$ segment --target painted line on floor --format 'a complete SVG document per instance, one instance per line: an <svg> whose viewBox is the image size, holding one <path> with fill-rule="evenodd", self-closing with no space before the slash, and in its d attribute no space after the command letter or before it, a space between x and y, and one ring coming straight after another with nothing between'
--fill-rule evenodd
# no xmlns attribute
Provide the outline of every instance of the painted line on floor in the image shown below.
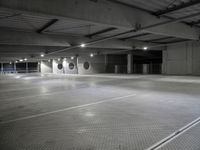
<svg viewBox="0 0 200 150"><path fill-rule="evenodd" d="M198 124L200 123L200 117L198 118L185 126L178 130L173 133L167 137L162 140L158 142L152 146L146 149L147 150L158 150L163 147L167 144L169 143L183 134L189 130L194 127Z"/></svg>
<svg viewBox="0 0 200 150"><path fill-rule="evenodd" d="M119 79L134 79L143 78L147 76L148 75L142 75L144 74L138 75L128 75L120 74L122 75L118 74L120 75L112 74L94 74L88 75L84 74L86 75L82 74L59 74L59 76L66 77L89 77L100 78L104 78ZM149 74L148 76L150 76Z"/></svg>
<svg viewBox="0 0 200 150"><path fill-rule="evenodd" d="M11 123L19 121L21 121L34 118L41 117L57 113L66 111L75 109L79 108L88 107L86 106L91 106L104 103L115 101L125 99L123 98L133 97L137 95L135 94L131 94L129 95L118 97L107 99L100 101L87 104L77 106L65 108L57 110L44 113L36 114L37 115L32 115L25 117L23 117L11 120L5 121L0 122L0 125L5 124Z"/></svg>
<svg viewBox="0 0 200 150"><path fill-rule="evenodd" d="M85 86L87 84L83 84L81 85L77 85L80 86L79 88L73 88L60 91L54 92L50 91L52 92L47 92L42 94L36 95L25 96L13 98L11 98L5 99L4 97L3 101L10 101L8 102L12 101L15 101L28 98L40 97L41 95L41 97L44 96L55 95L53 94L57 95L56 94L66 93L67 91L78 90L86 87ZM84 87L80 87L82 86Z"/></svg>
<svg viewBox="0 0 200 150"><path fill-rule="evenodd" d="M28 98L32 98L36 97L45 96L54 95L55 94L66 93L66 90L62 91L54 92L48 92L44 94L35 95L27 96L19 97L15 98L3 99L3 101L12 101L24 99Z"/></svg>
<svg viewBox="0 0 200 150"><path fill-rule="evenodd" d="M51 92L53 91L45 93L37 95L23 96L21 97L11 98L5 99L4 97L3 101L13 101L29 98L31 98L43 96L47 96L57 94L66 93L66 90L61 90L63 91ZM67 91L78 90L83 88L88 87L87 84L83 83L82 84L78 84L76 85L81 87L75 88L67 89ZM101 81L97 82L97 83L101 83L106 81L108 80L105 80ZM28 89L27 87L26 89ZM31 87L30 89L32 89Z"/></svg>

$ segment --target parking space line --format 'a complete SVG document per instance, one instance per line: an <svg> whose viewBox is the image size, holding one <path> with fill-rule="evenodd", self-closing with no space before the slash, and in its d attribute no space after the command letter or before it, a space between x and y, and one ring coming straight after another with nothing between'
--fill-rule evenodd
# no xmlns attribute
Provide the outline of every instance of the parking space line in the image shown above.
<svg viewBox="0 0 200 150"><path fill-rule="evenodd" d="M197 125L198 124L200 123L200 117L196 119L190 123L178 130L171 134L167 137L158 142L152 146L146 149L147 150L158 150L163 147L167 144L169 143L181 135Z"/></svg>
<svg viewBox="0 0 200 150"><path fill-rule="evenodd" d="M39 117L41 117L57 113L66 111L75 109L79 108L88 107L86 106L91 106L104 103L115 101L125 99L123 98L133 97L137 95L135 94L131 94L129 95L118 97L107 99L100 101L87 104L77 106L65 108L53 111L42 113L34 115L26 116L28 117L23 117L11 120L5 121L0 122L0 125L5 124L11 123L19 121L28 120L26 119L31 119Z"/></svg>

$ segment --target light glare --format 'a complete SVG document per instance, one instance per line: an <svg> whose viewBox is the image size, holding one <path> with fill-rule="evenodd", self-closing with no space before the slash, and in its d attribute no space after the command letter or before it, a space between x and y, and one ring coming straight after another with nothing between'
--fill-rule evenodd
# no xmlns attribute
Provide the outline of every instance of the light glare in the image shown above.
<svg viewBox="0 0 200 150"><path fill-rule="evenodd" d="M79 45L83 48L87 45L84 44Z"/></svg>
<svg viewBox="0 0 200 150"><path fill-rule="evenodd" d="M146 50L149 48L147 47L142 48L145 50Z"/></svg>
<svg viewBox="0 0 200 150"><path fill-rule="evenodd" d="M94 54L92 53L91 52L90 57L94 57Z"/></svg>

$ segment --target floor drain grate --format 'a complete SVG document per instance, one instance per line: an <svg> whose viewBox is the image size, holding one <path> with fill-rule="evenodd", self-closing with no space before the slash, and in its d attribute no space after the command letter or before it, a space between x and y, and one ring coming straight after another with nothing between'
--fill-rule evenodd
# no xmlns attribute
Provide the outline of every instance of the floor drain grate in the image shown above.
<svg viewBox="0 0 200 150"><path fill-rule="evenodd" d="M162 147L176 138L182 134L189 130L195 126L200 123L200 117L198 118L185 126L182 128L178 130L162 140L150 147L151 148L145 149L148 150L157 150L161 148Z"/></svg>

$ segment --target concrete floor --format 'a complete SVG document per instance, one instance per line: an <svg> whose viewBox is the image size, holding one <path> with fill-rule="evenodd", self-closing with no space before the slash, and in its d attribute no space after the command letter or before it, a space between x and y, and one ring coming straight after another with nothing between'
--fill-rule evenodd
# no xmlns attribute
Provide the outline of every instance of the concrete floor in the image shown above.
<svg viewBox="0 0 200 150"><path fill-rule="evenodd" d="M200 77L195 77L139 75L106 75L80 76L52 75L30 74L19 74L15 75L0 75L0 149L3 150L145 150L194 120L200 116ZM200 150L200 125L198 124L159 149L163 150Z"/></svg>

